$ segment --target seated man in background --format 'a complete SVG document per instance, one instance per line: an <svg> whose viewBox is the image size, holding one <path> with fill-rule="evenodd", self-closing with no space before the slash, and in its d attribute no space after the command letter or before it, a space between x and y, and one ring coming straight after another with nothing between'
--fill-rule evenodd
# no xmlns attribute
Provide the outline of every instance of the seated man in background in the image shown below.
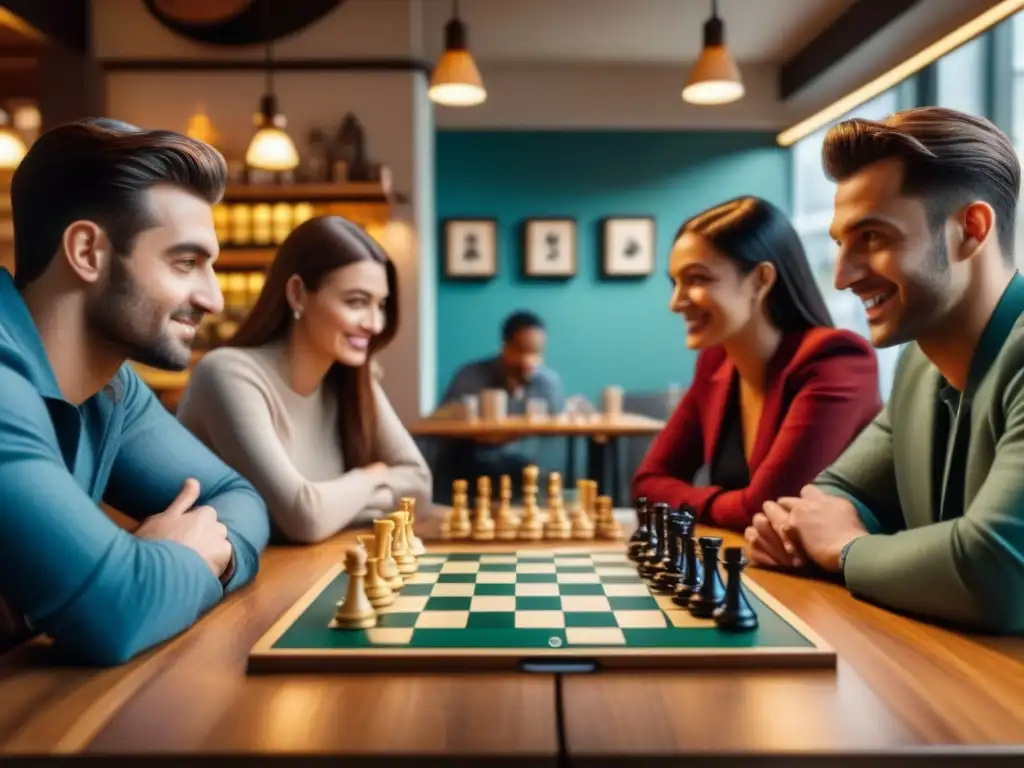
<svg viewBox="0 0 1024 768"><path fill-rule="evenodd" d="M547 336L545 327L538 315L525 311L518 311L507 317L502 326L502 345L498 355L466 364L456 372L444 393L436 415L459 413L465 397L470 396L479 398L486 389L504 390L507 394L507 413L525 415L530 400L542 401L550 415L562 412L565 404L564 386L559 375L544 365ZM480 475L490 476L496 491L501 474L511 475L514 494L520 493L522 471L527 465L540 462L540 440L523 439L514 441L446 440L440 442L435 470L435 502L444 503L450 501L452 480L462 478L469 480L472 485Z"/></svg>
<svg viewBox="0 0 1024 768"><path fill-rule="evenodd" d="M0 560L0 651L42 632L76 657L101 666L118 664L188 628L228 593L253 580L270 531L266 506L251 485L208 450L166 410L126 362L128 358L165 370L184 370L189 363L195 330L204 312L219 312L224 302L212 267L219 248L211 209L226 188L225 160L212 147L166 131L146 131L108 120L88 120L57 127L41 135L13 175L11 192L16 274L0 271ZM101 501L141 522L134 534L120 527L98 506Z"/></svg>
<svg viewBox="0 0 1024 768"><path fill-rule="evenodd" d="M798 567L808 561L842 576L850 592L891 609L976 630L1013 634L1024 631L1024 279L1015 271L1013 253L1020 166L1010 139L989 121L943 108L930 107L900 112L881 122L850 120L830 129L822 153L827 174L838 183L832 232L839 245L835 285L855 292L865 302L873 343L878 347L905 343L887 407L813 485L804 488L799 497L767 502L747 532L752 559L762 564Z"/></svg>

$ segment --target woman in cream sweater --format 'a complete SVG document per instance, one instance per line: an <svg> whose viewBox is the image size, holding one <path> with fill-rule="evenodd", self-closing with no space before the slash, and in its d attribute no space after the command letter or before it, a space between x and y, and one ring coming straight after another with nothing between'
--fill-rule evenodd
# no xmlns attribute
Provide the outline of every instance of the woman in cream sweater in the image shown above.
<svg viewBox="0 0 1024 768"><path fill-rule="evenodd" d="M358 226L339 216L322 216L305 221L286 238L268 272L265 285L248 316L230 342L205 354L196 366L178 409L178 419L224 460L251 481L267 502L278 535L292 542L316 543L355 523L364 523L396 509L402 496L415 497L418 523L430 524L432 475L419 449L395 413L373 373L376 354L394 338L397 329L398 307L396 269L381 247Z"/></svg>

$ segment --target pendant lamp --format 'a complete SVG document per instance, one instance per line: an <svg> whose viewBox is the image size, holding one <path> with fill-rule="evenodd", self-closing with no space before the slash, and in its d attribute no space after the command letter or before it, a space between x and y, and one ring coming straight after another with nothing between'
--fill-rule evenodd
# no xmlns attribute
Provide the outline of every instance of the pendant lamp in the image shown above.
<svg viewBox="0 0 1024 768"><path fill-rule="evenodd" d="M266 41L266 83L265 92L260 101L260 110L255 119L257 129L249 145L246 155L247 166L269 171L287 171L295 168L299 162L299 155L293 142L285 130L287 120L278 110L273 84L272 33L269 17L269 10L272 3L268 0L264 6L264 21Z"/></svg>
<svg viewBox="0 0 1024 768"><path fill-rule="evenodd" d="M712 0L712 16L704 23L703 34L703 49L699 58L692 69L681 94L683 101L699 105L718 105L733 102L743 97L745 91L739 70L724 42L725 33L723 21L718 17L718 0Z"/></svg>
<svg viewBox="0 0 1024 768"><path fill-rule="evenodd" d="M437 104L458 107L475 106L484 102L487 97L481 75L474 59L467 46L467 29L458 14L458 0L454 0L452 16L445 28L445 50L434 68L428 90L428 97Z"/></svg>

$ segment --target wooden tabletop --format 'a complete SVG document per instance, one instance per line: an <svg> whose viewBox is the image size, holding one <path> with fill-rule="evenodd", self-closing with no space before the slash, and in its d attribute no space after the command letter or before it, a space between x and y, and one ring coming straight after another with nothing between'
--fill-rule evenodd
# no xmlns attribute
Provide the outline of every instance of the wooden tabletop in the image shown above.
<svg viewBox="0 0 1024 768"><path fill-rule="evenodd" d="M318 546L270 548L257 581L216 608L192 630L120 668L101 671L62 664L49 647L34 644L0 657L0 755L24 753L197 754L379 754L416 759L423 755L533 756L551 765L561 750L568 758L707 755L713 753L767 756L818 756L829 766L841 754L937 747L951 754L971 745L1008 751L1024 740L1024 639L976 637L916 622L854 599L839 585L755 569L747 572L839 652L837 670L594 673L589 675L480 674L246 675L247 653L266 629L337 561L354 532ZM471 548L523 548L523 544L466 544ZM595 542L593 546L619 550L622 542ZM715 530L732 544L739 537Z"/></svg>
<svg viewBox="0 0 1024 768"><path fill-rule="evenodd" d="M557 752L555 685L550 675L481 674L470 677L455 675L344 675L246 676L247 653L268 627L341 558L344 546L354 542L354 532L320 546L268 549L257 582L228 598L188 632L120 668L100 670L62 666L48 647L29 646L0 657L0 754L99 752L115 754L206 753L311 753L423 755L428 754L513 755L553 759Z"/></svg>
<svg viewBox="0 0 1024 768"><path fill-rule="evenodd" d="M565 737L568 754L584 757L603 755L694 755L710 751L777 755L816 752L834 755L943 746L983 746L1016 753L1024 766L1024 639L971 636L908 619L856 599L839 584L760 569L748 569L747 576L757 581L835 648L839 658L837 671L671 673L667 674L615 673L565 678L564 685ZM727 544L743 544L739 535L719 531Z"/></svg>
<svg viewBox="0 0 1024 768"><path fill-rule="evenodd" d="M500 419L472 419L428 417L414 423L408 428L411 434L418 436L457 438L551 436L615 437L654 435L666 425L664 421L641 415L628 413L613 416L597 413L585 416L532 417L513 415Z"/></svg>

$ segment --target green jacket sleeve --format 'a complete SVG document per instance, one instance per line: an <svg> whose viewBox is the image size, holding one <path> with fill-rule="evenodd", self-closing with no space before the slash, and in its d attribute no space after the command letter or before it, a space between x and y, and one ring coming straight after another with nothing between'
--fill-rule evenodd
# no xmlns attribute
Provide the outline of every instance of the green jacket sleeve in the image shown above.
<svg viewBox="0 0 1024 768"><path fill-rule="evenodd" d="M982 631L1004 634L1024 633L1024 509L1024 372L1018 373L1003 393L1004 426L987 479L961 517L894 533L869 535L856 540L848 553L844 573L848 588L855 594L897 610Z"/></svg>
<svg viewBox="0 0 1024 768"><path fill-rule="evenodd" d="M892 432L889 411L891 405L887 404L831 466L819 475L814 484L828 494L845 498L853 503L865 527L872 533L893 533L906 527L899 503L895 473Z"/></svg>

